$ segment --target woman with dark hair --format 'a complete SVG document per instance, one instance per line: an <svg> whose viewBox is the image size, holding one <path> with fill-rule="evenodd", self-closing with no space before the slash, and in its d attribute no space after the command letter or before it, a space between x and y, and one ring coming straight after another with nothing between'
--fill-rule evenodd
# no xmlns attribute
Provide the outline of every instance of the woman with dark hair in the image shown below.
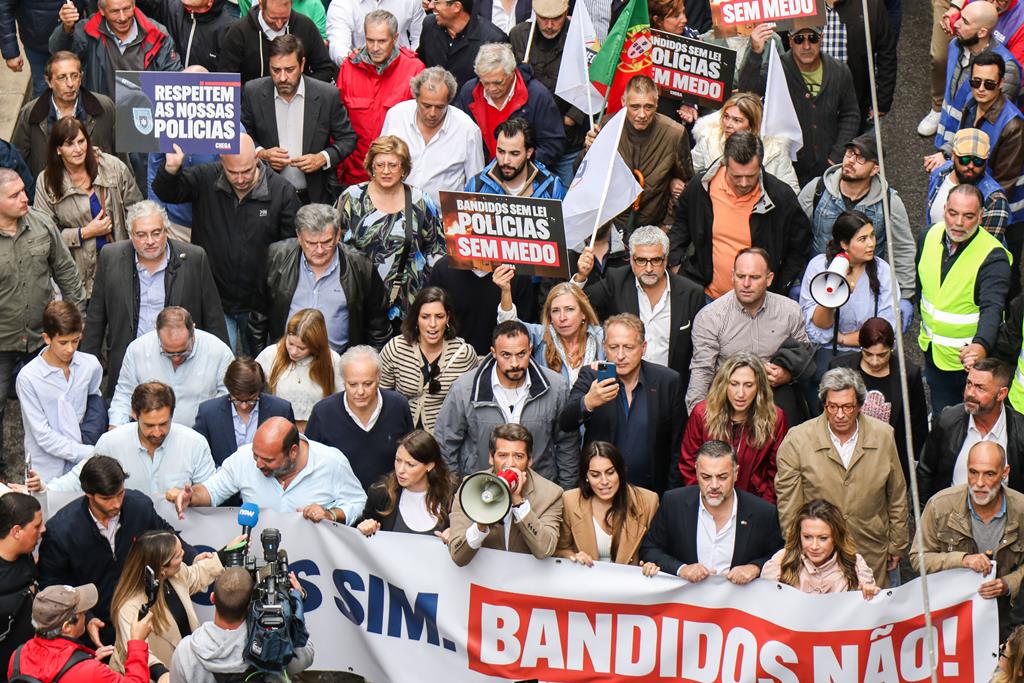
<svg viewBox="0 0 1024 683"><path fill-rule="evenodd" d="M859 331L864 322L870 317L882 317L895 327L892 291L895 287L899 298L899 287L893 278L889 263L875 256L875 231L868 217L860 211L845 211L837 217L833 226L831 239L824 254L817 255L807 264L800 290L800 303L805 319L805 328L810 341L820 345L816 360L819 376L825 372L832 357L839 353L859 349ZM850 293L848 301L837 309L820 305L811 297L810 284L816 275L825 271L837 256L847 259L849 267L846 277Z"/></svg>
<svg viewBox="0 0 1024 683"><path fill-rule="evenodd" d="M563 493L563 514L560 535L555 555L591 567L596 560L625 564L637 564L639 547L658 507L658 497L654 492L628 483L625 461L619 449L614 444L595 440L585 447L581 459L578 488ZM652 576L661 571L657 564L643 563L642 571L645 576Z"/></svg>
<svg viewBox="0 0 1024 683"><path fill-rule="evenodd" d="M418 292L402 322L401 334L391 339L380 353L381 368L380 389L395 389L409 400L414 425L432 434L442 404L453 382L460 376L478 366L478 356L472 346L456 335L450 297L444 289L437 287L426 287Z"/></svg>
<svg viewBox="0 0 1024 683"><path fill-rule="evenodd" d="M34 206L49 215L55 222L63 240L70 250L83 280L87 299L91 294L99 250L107 243L129 238L125 209L143 199L136 184L132 171L118 158L94 148L85 127L77 118L65 117L54 123L48 140L46 165L38 179Z"/></svg>
<svg viewBox="0 0 1024 683"><path fill-rule="evenodd" d="M446 531L449 524L449 510L455 489L455 483L442 458L440 448L433 436L420 428L401 438L396 452L393 471L370 487L363 517L356 527L365 535L370 536L381 530L418 534L433 534L447 542Z"/></svg>
<svg viewBox="0 0 1024 683"><path fill-rule="evenodd" d="M880 591L871 570L852 544L843 515L834 505L823 499L813 499L804 505L788 531L785 547L777 552L763 567L760 578L789 585L803 592L818 594L859 590L868 601Z"/></svg>
<svg viewBox="0 0 1024 683"><path fill-rule="evenodd" d="M1024 683L1024 626L1017 626L1010 635L1000 649L998 661L997 670L992 678L990 683Z"/></svg>
<svg viewBox="0 0 1024 683"><path fill-rule="evenodd" d="M859 351L842 354L831 360L830 367L847 367L859 373L865 384L867 395L862 409L863 413L887 423L893 427L898 453L904 473L905 480L909 482L909 462L905 434L905 425L900 378L899 359L895 351L895 335L892 324L881 318L869 318L862 326L859 333ZM923 446L928 434L928 412L921 368L909 361L906 368L910 409L910 422L914 454L918 453Z"/></svg>

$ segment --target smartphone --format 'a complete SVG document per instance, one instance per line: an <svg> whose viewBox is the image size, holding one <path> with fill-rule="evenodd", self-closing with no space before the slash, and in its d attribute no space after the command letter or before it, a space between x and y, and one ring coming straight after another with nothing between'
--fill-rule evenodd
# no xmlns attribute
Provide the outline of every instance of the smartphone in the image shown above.
<svg viewBox="0 0 1024 683"><path fill-rule="evenodd" d="M617 376L616 364L605 361L597 361L597 380L598 382L609 379L615 379Z"/></svg>
<svg viewBox="0 0 1024 683"><path fill-rule="evenodd" d="M148 564L145 568L144 586L146 597L146 602L140 607L138 619L141 620L149 613L156 601L160 584L156 577L154 570Z"/></svg>

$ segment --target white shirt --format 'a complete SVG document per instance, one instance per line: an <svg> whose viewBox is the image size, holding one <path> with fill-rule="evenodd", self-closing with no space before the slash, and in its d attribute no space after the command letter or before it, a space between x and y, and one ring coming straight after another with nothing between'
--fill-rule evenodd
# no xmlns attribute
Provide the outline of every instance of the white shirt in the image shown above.
<svg viewBox="0 0 1024 683"><path fill-rule="evenodd" d="M139 439L137 423L128 423L107 432L98 440L95 452L110 456L118 461L129 476L125 486L150 495L162 495L172 488L182 488L186 483L203 482L210 478L216 470L209 445L205 438L190 428L174 423L163 443L150 455ZM47 483L49 490L81 492L80 474L87 460L79 463L69 472Z"/></svg>
<svg viewBox="0 0 1024 683"><path fill-rule="evenodd" d="M734 490L732 498L732 507L729 519L723 527L719 530L712 514L705 506L703 498L699 496L697 532L697 554L698 562L716 574L724 574L731 568L734 550L738 504L738 496Z"/></svg>
<svg viewBox="0 0 1024 683"><path fill-rule="evenodd" d="M295 420L302 421L308 420L313 406L325 397L324 390L312 379L310 372L313 356L309 356L297 362L289 362L278 378L274 395L289 401L292 405ZM267 378L271 376L277 352L277 344L265 348L255 359L262 367ZM334 373L335 387L344 387L340 369L340 357L333 349L330 351Z"/></svg>
<svg viewBox="0 0 1024 683"><path fill-rule="evenodd" d="M505 549L507 550L509 545L509 538L512 525L512 522L520 522L531 510L530 502L526 498L518 507L514 506L510 508L510 511L503 520ZM488 534L480 531L476 523L472 523L466 530L466 541L469 546L475 550L479 549L482 545Z"/></svg>
<svg viewBox="0 0 1024 683"><path fill-rule="evenodd" d="M647 348L643 356L644 360L667 367L669 359L669 346L671 332L670 281L666 273L665 281L666 285L661 297L653 307L645 291L641 285L639 279L635 279L639 306L639 316L645 327Z"/></svg>
<svg viewBox="0 0 1024 683"><path fill-rule="evenodd" d="M835 434L828 425L829 436L833 446L837 452L843 464L844 468L848 469L854 452L859 434L859 423L854 423L857 425L853 434L845 443L841 443L840 439Z"/></svg>
<svg viewBox="0 0 1024 683"><path fill-rule="evenodd" d="M319 504L325 509L341 508L344 512L346 525L353 525L362 512L366 502L366 495L354 474L347 458L340 450L312 440L300 434L300 439L308 444L308 459L306 464L285 489L274 476L265 476L255 463L251 444L243 446L225 460L217 471L203 483L211 498L211 505L219 505L236 493L240 494L243 501L255 503L262 509L271 509L280 512L294 512L312 504Z"/></svg>
<svg viewBox="0 0 1024 683"><path fill-rule="evenodd" d="M516 9L518 4L518 0L513 0L511 11L506 12L501 0L493 0L490 21L507 35L516 24Z"/></svg>
<svg viewBox="0 0 1024 683"><path fill-rule="evenodd" d="M955 175L955 170L951 170L946 176L936 191L935 197L931 205L929 215L929 224L932 225L944 221L944 207L949 194L952 189L956 185L952 182Z"/></svg>
<svg viewBox="0 0 1024 683"><path fill-rule="evenodd" d="M366 424L364 424L351 408L348 401L347 392L344 393L343 404L346 411L356 425L366 432L370 432L375 425L381 413L383 404L382 397L380 390L378 388L376 399L376 406L370 416Z"/></svg>
<svg viewBox="0 0 1024 683"><path fill-rule="evenodd" d="M496 364L491 373L491 386L495 401L508 423L520 423L522 413L529 395L531 385L530 375L528 367L524 373L524 382L518 387L511 389L502 386L498 377L498 372Z"/></svg>
<svg viewBox="0 0 1024 683"><path fill-rule="evenodd" d="M412 163L412 170L407 180L409 184L428 194L439 205L439 191L463 191L469 179L479 173L485 167L481 131L472 118L458 108L450 106L441 125L429 142L425 142L416 122L417 104L415 100L407 100L394 105L386 114L381 135L396 135L408 144Z"/></svg>
<svg viewBox="0 0 1024 683"><path fill-rule="evenodd" d="M107 525L105 526L93 515L91 510L89 510L90 516L93 520L101 534L108 541L112 553L115 553L115 548L116 534L120 524L120 515L115 515L107 520Z"/></svg>
<svg viewBox="0 0 1024 683"><path fill-rule="evenodd" d="M611 534L606 533L597 519L592 517L595 532L596 546L598 557L593 559L604 561L612 561L611 552L613 538Z"/></svg>
<svg viewBox="0 0 1024 683"><path fill-rule="evenodd" d="M269 41L272 41L276 38L288 33L288 26L287 24L280 30L273 29L265 20L262 15L262 11L257 10L257 19L261 29Z"/></svg>
<svg viewBox="0 0 1024 683"><path fill-rule="evenodd" d="M329 53L332 60L339 67L352 51L365 47L364 18L372 10L381 9L389 11L396 17L399 29L399 45L415 51L418 47L425 15L420 0L333 0L327 10L326 17L326 31L329 44Z"/></svg>
<svg viewBox="0 0 1024 683"><path fill-rule="evenodd" d="M417 532L427 532L437 527L437 519L427 508L426 500L427 490L416 492L406 489L402 489L399 496L398 506L401 517L410 530Z"/></svg>
<svg viewBox="0 0 1024 683"><path fill-rule="evenodd" d="M77 350L72 357L69 376L65 378L63 370L47 363L41 353L25 365L17 376L16 390L20 403L24 433L24 449L32 467L44 482L61 475L92 454L93 446L82 443L80 424L85 415L88 396L99 395L103 369L95 356Z"/></svg>
<svg viewBox="0 0 1024 683"><path fill-rule="evenodd" d="M485 90L484 97L487 103L500 111L504 110L509 103L515 93L516 81L518 77L518 73L513 72L513 82L504 99L500 104L491 98ZM498 8L501 4L500 0L494 0L494 6Z"/></svg>
<svg viewBox="0 0 1024 683"><path fill-rule="evenodd" d="M990 431L983 436L977 428L973 414L969 415L966 435L954 466L951 487L967 483L967 459L969 450L977 443L981 441L991 441L999 444L1005 451L1007 447L1006 409L1004 404L997 420Z"/></svg>

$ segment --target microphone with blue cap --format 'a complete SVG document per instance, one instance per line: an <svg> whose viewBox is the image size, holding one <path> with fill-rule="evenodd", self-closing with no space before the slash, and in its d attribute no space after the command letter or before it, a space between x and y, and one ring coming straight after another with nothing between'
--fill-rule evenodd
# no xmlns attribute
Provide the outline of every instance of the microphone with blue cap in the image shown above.
<svg viewBox="0 0 1024 683"><path fill-rule="evenodd" d="M227 546L218 553L224 567L245 567L247 551L250 542L252 530L259 524L259 506L251 502L246 502L239 508L237 520L245 537L242 541Z"/></svg>

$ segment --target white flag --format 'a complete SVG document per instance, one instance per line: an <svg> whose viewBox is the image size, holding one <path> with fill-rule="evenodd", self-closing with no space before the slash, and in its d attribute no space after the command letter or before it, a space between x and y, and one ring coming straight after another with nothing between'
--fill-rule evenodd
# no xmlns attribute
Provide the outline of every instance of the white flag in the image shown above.
<svg viewBox="0 0 1024 683"><path fill-rule="evenodd" d="M774 40L769 40L769 63L765 93L761 132L761 137L774 136L790 140L789 151L791 160L795 161L797 153L803 146L803 135L790 93L781 60L776 50Z"/></svg>
<svg viewBox="0 0 1024 683"><path fill-rule="evenodd" d="M581 163L563 201L562 207L567 248L572 249L591 236L595 228L609 221L629 207L642 190L634 175L619 153L617 148L625 118L625 110L621 110L601 128L594 142ZM583 4L578 2L577 10Z"/></svg>
<svg viewBox="0 0 1024 683"><path fill-rule="evenodd" d="M589 81L589 65L599 47L594 27L588 14L585 3L578 2L573 12L563 49L556 86L555 94L587 114L592 116L599 113L604 98Z"/></svg>

